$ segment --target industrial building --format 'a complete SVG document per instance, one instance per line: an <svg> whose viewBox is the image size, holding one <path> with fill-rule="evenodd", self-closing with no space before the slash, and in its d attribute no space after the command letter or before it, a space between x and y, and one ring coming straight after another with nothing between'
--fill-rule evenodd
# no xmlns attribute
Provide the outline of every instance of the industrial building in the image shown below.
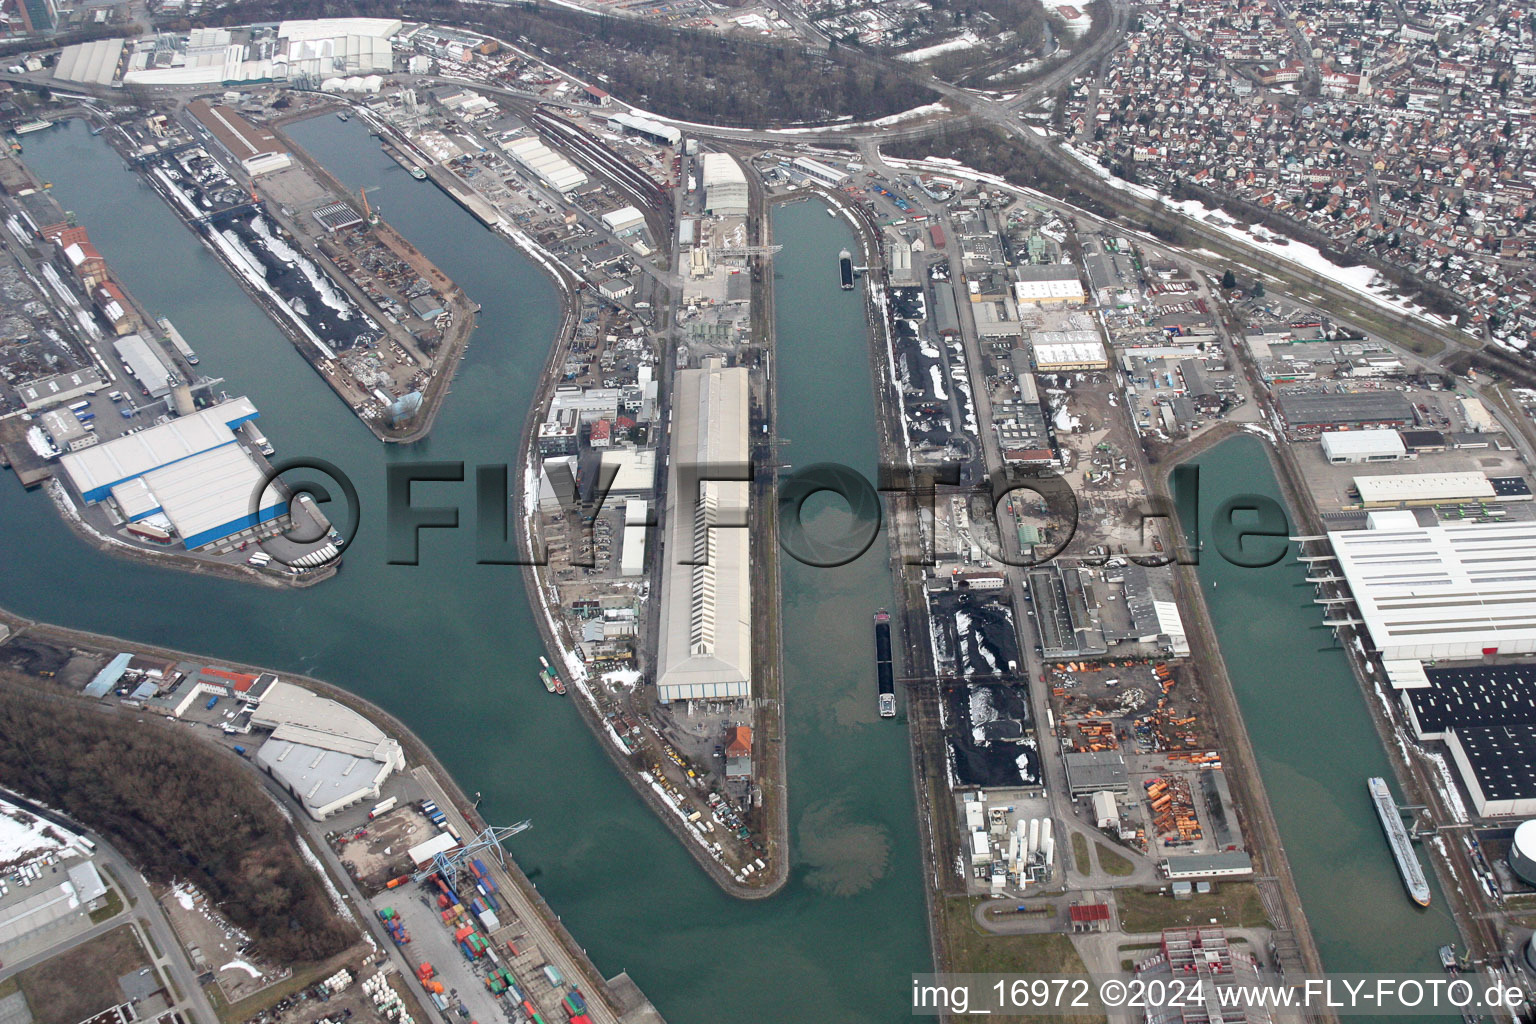
<svg viewBox="0 0 1536 1024"><path fill-rule="evenodd" d="M33 412L66 402L72 401L94 393L105 385L95 368L87 368L53 375L31 381L18 387L17 394L27 412Z"/></svg>
<svg viewBox="0 0 1536 1024"><path fill-rule="evenodd" d="M168 380L174 373L155 347L140 334L130 334L113 342L113 347L119 359L152 398L162 398L171 392L171 385Z"/></svg>
<svg viewBox="0 0 1536 1024"><path fill-rule="evenodd" d="M1020 267L1015 272L1014 294L1017 303L1040 305L1064 303L1081 304L1087 300L1077 269L1073 265L1064 263Z"/></svg>
<svg viewBox="0 0 1536 1024"><path fill-rule="evenodd" d="M1536 523L1508 522L1421 527L1395 515L1374 514L1369 529L1328 533L1332 550L1372 644L1386 661L1415 659L1439 661L1475 659L1490 655L1536 653L1536 579L1529 569L1536 557Z"/></svg>
<svg viewBox="0 0 1536 1024"><path fill-rule="evenodd" d="M1403 393L1396 391L1366 391L1355 393L1283 393L1278 396L1279 409L1289 429L1300 434L1327 430L1375 427L1405 427L1414 422L1412 405Z"/></svg>
<svg viewBox="0 0 1536 1024"><path fill-rule="evenodd" d="M1373 429L1342 431L1324 431L1320 436L1322 452L1328 462L1335 465L1395 461L1406 458L1407 450L1402 436L1397 430L1378 428Z"/></svg>
<svg viewBox="0 0 1536 1024"><path fill-rule="evenodd" d="M255 502L256 491L266 477L252 455L238 441L234 429L259 415L249 400L243 397L62 456L60 462L70 482L87 505L110 499L125 522L149 521L175 530L188 550L257 535L261 530L275 528L288 513L287 499L271 487Z"/></svg>
<svg viewBox="0 0 1536 1024"><path fill-rule="evenodd" d="M314 820L321 820L347 807L378 800L382 784L393 772L404 770L407 762L401 745L363 716L341 704L293 684L279 681L270 686L252 713L252 726L273 731L256 754L256 763L290 793Z"/></svg>
<svg viewBox="0 0 1536 1024"><path fill-rule="evenodd" d="M611 130L634 132L652 143L676 148L682 142L682 133L677 128L654 119L628 113L615 113L608 118L608 125Z"/></svg>
<svg viewBox="0 0 1536 1024"><path fill-rule="evenodd" d="M1400 699L1406 720L1420 741L1444 740L1462 781L1481 816L1536 814L1536 663L1424 668L1425 685L1400 690Z"/></svg>
<svg viewBox="0 0 1536 1024"><path fill-rule="evenodd" d="M627 578L642 576L644 571L647 527L649 515L649 501L637 498L632 498L625 501L625 515L620 554L620 575Z"/></svg>
<svg viewBox="0 0 1536 1024"><path fill-rule="evenodd" d="M240 42L230 29L195 29L189 34L185 49L170 51L167 63L161 63L158 50L135 52L123 80L126 85L190 86L242 82L279 81L307 81L312 87L343 76L365 76L393 71L393 37L402 30L402 22L396 19L361 17L287 20L275 27L256 31Z"/></svg>
<svg viewBox="0 0 1536 1024"><path fill-rule="evenodd" d="M665 517L668 558L663 572L656 682L660 701L750 698L752 678L752 602L750 568L750 535L746 528L750 499L748 434L749 371L744 367L724 368L717 363L700 369L684 369L677 374ZM706 473L717 477L739 472L741 480L699 480Z"/></svg>
<svg viewBox="0 0 1536 1024"><path fill-rule="evenodd" d="M1400 508L1450 503L1497 500L1496 490L1490 480L1481 472L1452 472L1454 473L1396 474L1353 477L1354 486L1360 497L1362 506L1367 509Z"/></svg>
<svg viewBox="0 0 1536 1024"><path fill-rule="evenodd" d="M1447 735L1446 742L1453 762L1469 794L1476 814L1483 817L1536 816L1536 724L1513 724L1483 727L1455 728Z"/></svg>
<svg viewBox="0 0 1536 1024"><path fill-rule="evenodd" d="M791 165L793 169L815 180L819 183L833 187L840 187L849 181L850 175L845 171L841 171L822 162L806 157L798 157L793 160Z"/></svg>
<svg viewBox="0 0 1536 1024"><path fill-rule="evenodd" d="M1163 872L1169 880L1227 877L1248 877L1254 875L1252 860L1248 853L1236 850L1205 854L1192 854L1172 855L1165 858L1161 864Z"/></svg>
<svg viewBox="0 0 1536 1024"><path fill-rule="evenodd" d="M239 163L248 175L253 177L287 168L292 165L292 157L286 146L268 129L252 124L230 107L210 105L206 100L197 100L188 105L187 111L204 126L227 154Z"/></svg>
<svg viewBox="0 0 1536 1024"><path fill-rule="evenodd" d="M1147 991L1182 991L1181 984L1199 988L1201 999L1156 999L1157 1005L1136 1018L1160 1024L1269 1024L1274 1017L1267 1007L1245 999L1235 990L1229 998L1217 993L1241 988L1246 992L1262 981L1259 964L1251 953L1232 950L1223 928L1201 926L1163 930L1159 952L1135 963L1135 981Z"/></svg>
<svg viewBox="0 0 1536 1024"><path fill-rule="evenodd" d="M64 47L54 68L54 79L63 82L75 82L105 86L111 84L115 78L123 55L125 40L120 38L94 40Z"/></svg>
<svg viewBox="0 0 1536 1024"><path fill-rule="evenodd" d="M1035 369L1039 372L1059 372L1108 369L1109 363L1104 344L1092 330L1034 332L1031 337Z"/></svg>
<svg viewBox="0 0 1536 1024"><path fill-rule="evenodd" d="M79 417L73 410L58 408L43 412L37 419L56 449L62 451L75 451L97 443L98 437Z"/></svg>
<svg viewBox="0 0 1536 1024"><path fill-rule="evenodd" d="M1514 724L1536 724L1536 663L1425 668L1426 685L1402 690L1400 696L1406 718L1418 738L1424 740L1443 740L1455 729Z"/></svg>
<svg viewBox="0 0 1536 1024"><path fill-rule="evenodd" d="M1094 751L1088 752L1068 751L1063 754L1070 794L1073 798L1088 797L1100 792L1114 794L1129 792L1129 775L1124 755L1119 751Z"/></svg>
<svg viewBox="0 0 1536 1024"><path fill-rule="evenodd" d="M586 174L565 158L552 150L536 137L524 136L502 144L502 149L546 187L562 193L568 193L586 185L589 180Z"/></svg>
<svg viewBox="0 0 1536 1024"><path fill-rule="evenodd" d="M702 176L705 195L705 211L718 216L745 216L748 212L748 187L745 175L741 167L733 157L725 153L705 153L702 158Z"/></svg>
<svg viewBox="0 0 1536 1024"><path fill-rule="evenodd" d="M642 232L646 225L643 213L634 206L626 206L603 214L600 219L604 228L620 238L628 237Z"/></svg>
<svg viewBox="0 0 1536 1024"><path fill-rule="evenodd" d="M945 283L939 283L934 290L935 302L933 306L933 329L942 337L953 337L960 333L957 304L953 290Z"/></svg>
<svg viewBox="0 0 1536 1024"><path fill-rule="evenodd" d="M611 496L647 495L654 491L657 461L655 448L636 448L618 447L604 450L601 454L600 478L606 478L612 474L607 493Z"/></svg>

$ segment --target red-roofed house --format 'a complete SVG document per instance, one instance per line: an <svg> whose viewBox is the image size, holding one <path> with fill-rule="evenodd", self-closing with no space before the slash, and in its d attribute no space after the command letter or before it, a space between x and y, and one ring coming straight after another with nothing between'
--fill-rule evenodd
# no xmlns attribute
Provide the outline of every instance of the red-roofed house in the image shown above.
<svg viewBox="0 0 1536 1024"><path fill-rule="evenodd" d="M726 776L728 780L749 778L751 774L751 758L752 736L750 726L734 726L727 729L726 762Z"/></svg>

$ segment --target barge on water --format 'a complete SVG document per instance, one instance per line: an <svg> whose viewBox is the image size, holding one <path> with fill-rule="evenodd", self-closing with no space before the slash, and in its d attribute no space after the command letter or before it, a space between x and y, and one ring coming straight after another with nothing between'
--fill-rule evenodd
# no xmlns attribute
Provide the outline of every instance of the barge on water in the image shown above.
<svg viewBox="0 0 1536 1024"><path fill-rule="evenodd" d="M878 709L880 718L893 718L896 713L891 654L890 625L890 616L887 610L881 609L874 615L878 688Z"/></svg>
<svg viewBox="0 0 1536 1024"><path fill-rule="evenodd" d="M1371 776L1368 780L1368 789L1405 886L1412 900L1421 907L1429 907L1431 900L1431 893L1420 863L1414 851L1397 806L1385 779Z"/></svg>
<svg viewBox="0 0 1536 1024"><path fill-rule="evenodd" d="M199 364L199 358L184 338L167 317L162 316L155 319L157 323L175 348L190 366Z"/></svg>
<svg viewBox="0 0 1536 1024"><path fill-rule="evenodd" d="M409 173L415 180L422 181L427 179L427 173L420 165L400 149L388 143L384 143L380 146L386 154Z"/></svg>
<svg viewBox="0 0 1536 1024"><path fill-rule="evenodd" d="M853 290L854 284L852 257L850 251L845 249L840 252L839 257L841 284L842 290Z"/></svg>

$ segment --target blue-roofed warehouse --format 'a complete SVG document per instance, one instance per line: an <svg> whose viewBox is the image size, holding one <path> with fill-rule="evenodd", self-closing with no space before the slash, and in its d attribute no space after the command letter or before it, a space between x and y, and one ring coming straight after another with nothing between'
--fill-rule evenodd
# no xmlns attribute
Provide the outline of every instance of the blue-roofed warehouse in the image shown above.
<svg viewBox="0 0 1536 1024"><path fill-rule="evenodd" d="M70 483L87 505L110 499L123 520L136 523L154 515L168 521L189 551L258 534L262 526L282 518L288 513L287 499L275 488L265 489L256 500L266 476L255 455L240 441L236 428L259 415L249 399L242 397L63 456L60 461Z"/></svg>

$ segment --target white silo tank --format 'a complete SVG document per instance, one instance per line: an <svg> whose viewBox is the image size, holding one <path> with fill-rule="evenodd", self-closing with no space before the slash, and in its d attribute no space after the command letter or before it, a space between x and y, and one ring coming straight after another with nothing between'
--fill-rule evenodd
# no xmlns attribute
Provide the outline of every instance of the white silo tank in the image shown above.
<svg viewBox="0 0 1536 1024"><path fill-rule="evenodd" d="M1536 885L1536 818L1520 824L1515 831L1510 847L1508 857L1509 865L1516 875L1529 884Z"/></svg>
<svg viewBox="0 0 1536 1024"><path fill-rule="evenodd" d="M1040 819L1033 818L1030 820L1028 850L1027 855L1031 857L1040 849Z"/></svg>

